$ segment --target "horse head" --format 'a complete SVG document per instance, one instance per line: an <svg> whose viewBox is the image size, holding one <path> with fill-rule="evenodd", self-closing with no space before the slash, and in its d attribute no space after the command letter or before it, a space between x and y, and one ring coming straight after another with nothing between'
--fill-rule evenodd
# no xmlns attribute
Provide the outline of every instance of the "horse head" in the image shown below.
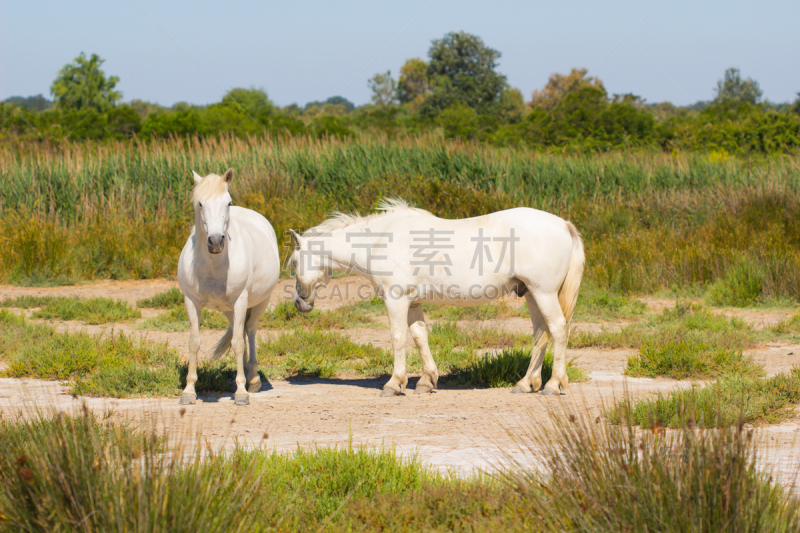
<svg viewBox="0 0 800 533"><path fill-rule="evenodd" d="M327 284L330 278L330 263L324 250L316 250L311 239L302 236L290 229L290 232L295 243L295 249L290 259L291 264L295 271L296 277L295 293L293 299L295 306L300 312L307 313L313 309L317 289Z"/></svg>
<svg viewBox="0 0 800 533"><path fill-rule="evenodd" d="M218 254L223 251L230 220L230 208L232 201L228 189L233 177L233 170L228 168L223 177L213 173L203 178L193 171L194 179L196 183L193 195L193 201L195 208L195 217L198 234L201 227L207 237L206 242L209 253Z"/></svg>

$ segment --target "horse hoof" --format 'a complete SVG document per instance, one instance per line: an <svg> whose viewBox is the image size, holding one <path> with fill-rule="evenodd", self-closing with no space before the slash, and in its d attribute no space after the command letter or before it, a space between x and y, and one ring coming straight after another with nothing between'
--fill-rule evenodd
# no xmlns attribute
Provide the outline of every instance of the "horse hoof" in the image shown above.
<svg viewBox="0 0 800 533"><path fill-rule="evenodd" d="M424 385L418 385L415 389L415 394L419 394L430 393L433 391L433 387L428 386Z"/></svg>
<svg viewBox="0 0 800 533"><path fill-rule="evenodd" d="M180 399L180 405L194 405L196 402L196 394L189 394L183 393Z"/></svg>
<svg viewBox="0 0 800 533"><path fill-rule="evenodd" d="M530 392L526 390L519 386L515 386L512 390L511 393L514 394L518 394L526 393Z"/></svg>
<svg viewBox="0 0 800 533"><path fill-rule="evenodd" d="M399 391L389 388L384 388L380 394L380 397L390 397L399 396L403 394Z"/></svg>
<svg viewBox="0 0 800 533"><path fill-rule="evenodd" d="M240 406L245 406L249 405L249 395L245 393L246 394L236 394L234 397L234 401L235 405Z"/></svg>
<svg viewBox="0 0 800 533"><path fill-rule="evenodd" d="M555 392L546 388L542 390L542 395L547 396L557 396L561 394L556 392Z"/></svg>
<svg viewBox="0 0 800 533"><path fill-rule="evenodd" d="M261 391L261 387L262 385L260 381L259 382L251 384L248 385L247 389L249 393L257 393Z"/></svg>

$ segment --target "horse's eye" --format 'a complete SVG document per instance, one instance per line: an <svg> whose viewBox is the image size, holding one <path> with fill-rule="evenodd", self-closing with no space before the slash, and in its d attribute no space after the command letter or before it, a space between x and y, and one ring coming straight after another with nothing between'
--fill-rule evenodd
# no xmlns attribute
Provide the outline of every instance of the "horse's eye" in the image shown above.
<svg viewBox="0 0 800 533"><path fill-rule="evenodd" d="M202 203L200 202L199 201L198 205L201 209L202 207Z"/></svg>
<svg viewBox="0 0 800 533"><path fill-rule="evenodd" d="M229 202L228 206L229 208L232 204L232 200L231 202Z"/></svg>

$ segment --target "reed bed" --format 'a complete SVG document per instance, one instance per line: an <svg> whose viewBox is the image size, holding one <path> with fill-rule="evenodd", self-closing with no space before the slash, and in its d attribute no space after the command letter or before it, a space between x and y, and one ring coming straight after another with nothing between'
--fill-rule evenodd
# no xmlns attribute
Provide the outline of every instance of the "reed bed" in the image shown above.
<svg viewBox="0 0 800 533"><path fill-rule="evenodd" d="M370 212L382 197L400 196L442 217L468 217L519 205L547 210L573 221L583 233L587 251L586 279L599 289L632 293L691 287L711 290L711 300L718 305L749 305L774 298L797 299L800 289L800 199L800 162L792 156L754 159L645 151L560 155L450 141L427 135L391 140L368 135L350 140L293 138L200 138L121 142L0 146L0 243L7 252L0 260L0 280L24 284L62 283L81 279L174 277L178 255L191 227L191 170L204 173L236 169L232 192L235 203L259 211L271 221L284 244L284 257L291 251L284 236L288 228L305 229L319 223L333 210Z"/></svg>

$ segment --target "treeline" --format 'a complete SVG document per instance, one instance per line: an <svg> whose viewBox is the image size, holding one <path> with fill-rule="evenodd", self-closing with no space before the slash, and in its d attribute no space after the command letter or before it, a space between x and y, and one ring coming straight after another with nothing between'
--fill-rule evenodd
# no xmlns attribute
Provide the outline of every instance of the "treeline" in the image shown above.
<svg viewBox="0 0 800 533"><path fill-rule="evenodd" d="M17 97L0 104L0 141L139 139L198 136L297 136L346 138L362 134L377 134L395 137L433 131L445 137L505 146L562 151L602 151L631 148L653 148L669 151L717 151L740 155L794 153L800 146L800 95L795 103L778 105L761 101L761 91L754 79L742 79L738 69L728 69L719 83L713 100L679 108L668 103L649 104L633 94L609 95L600 79L588 76L586 69L574 69L567 75L556 74L526 103L520 91L509 86L505 76L496 71L500 53L486 46L479 37L456 31L432 42L427 61L412 58L402 66L398 80L389 72L377 74L368 81L373 93L372 103L358 107L340 96L301 107L294 105L281 108L273 104L264 90L235 88L227 93L221 102L202 107L179 103L169 108L142 101L120 104L121 93L114 91L118 78L105 76L100 67L102 60L95 55L87 59L83 54L61 70L51 89L56 102L49 102L40 95L26 99Z"/></svg>

